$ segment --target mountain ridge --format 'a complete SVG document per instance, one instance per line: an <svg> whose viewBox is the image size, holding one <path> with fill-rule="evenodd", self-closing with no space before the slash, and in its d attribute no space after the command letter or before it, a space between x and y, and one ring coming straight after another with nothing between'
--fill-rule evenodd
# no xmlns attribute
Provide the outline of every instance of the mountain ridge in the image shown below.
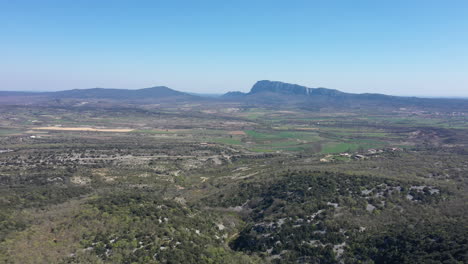
<svg viewBox="0 0 468 264"><path fill-rule="evenodd" d="M154 86L154 87L135 89L99 88L95 88L75 89L59 91L45 92L32 92L10 91L0 91L0 96L41 96L59 99L63 98L96 99L143 99L169 97L197 97L197 96L182 92L163 86Z"/></svg>
<svg viewBox="0 0 468 264"><path fill-rule="evenodd" d="M430 98L410 97L389 95L374 93L349 93L327 88L310 88L305 86L277 81L262 80L255 83L249 92L245 93L239 92L228 92L221 97L225 100L241 102L249 104L258 104L266 106L281 106L288 105L316 111L330 107L346 109L349 108L374 108L389 107L393 108L410 107L416 107L446 109L450 106L456 109L468 109L468 100L464 99Z"/></svg>
<svg viewBox="0 0 468 264"><path fill-rule="evenodd" d="M162 96L177 96L181 95L186 96L204 97L203 94L179 91L165 86L153 86L153 87L134 89L110 88L83 88L58 91L43 91L39 92L31 91L0 91L0 96L37 96L66 97L70 96L73 98L88 97L101 98L118 97L112 93L129 95L133 97ZM262 80L256 82L252 87L249 92L232 91L219 95L222 97L235 97L252 95L264 93L275 93L289 95L299 95L314 96L318 95L335 96L355 96L378 97L409 98L428 99L459 99L464 100L468 98L444 97L429 97L407 96L400 96L375 93L351 93L343 92L339 90L321 87L314 88L278 81ZM213 95L208 97L218 97Z"/></svg>
<svg viewBox="0 0 468 264"><path fill-rule="evenodd" d="M344 109L351 108L373 108L390 107L394 108L409 107L437 108L446 110L452 108L461 110L468 109L468 99L407 97L372 93L363 93L359 94L343 92L335 89L323 88L310 88L305 86L277 81L262 80L256 82L247 93L235 91L226 93L218 97L182 92L163 86L157 86L139 89L94 88L86 89L78 89L50 92L38 92L0 91L0 98L2 103L15 103L45 101L60 99L107 99L115 101L137 103L178 102L229 102L250 105L259 105L267 107L298 107L315 111L332 107Z"/></svg>
<svg viewBox="0 0 468 264"><path fill-rule="evenodd" d="M315 96L316 95L341 96L354 96L358 95L373 96L381 96L398 97L409 98L406 96L398 96L375 93L349 93L340 91L340 90L321 87L313 88L308 87L296 84L294 84L278 81L262 80L256 82L252 87L250 91L246 93L244 93L237 91L231 91L223 95L232 96L247 95L251 95L265 92L295 95ZM419 98L418 96L413 98Z"/></svg>

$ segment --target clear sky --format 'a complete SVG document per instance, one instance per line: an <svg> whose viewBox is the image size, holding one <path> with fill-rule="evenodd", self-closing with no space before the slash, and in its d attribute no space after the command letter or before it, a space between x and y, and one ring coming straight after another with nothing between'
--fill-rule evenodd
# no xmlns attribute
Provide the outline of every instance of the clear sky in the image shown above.
<svg viewBox="0 0 468 264"><path fill-rule="evenodd" d="M182 91L210 93L220 93L233 90L248 91L255 81L266 79L295 83L312 87L327 87L349 92L374 92L399 95L440 96L468 96L468 0L408 0L370 1L350 0L302 1L286 0L186 1L172 0L162 1L46 0L0 0L0 90L58 90L99 87L114 88L139 88L163 85Z"/></svg>

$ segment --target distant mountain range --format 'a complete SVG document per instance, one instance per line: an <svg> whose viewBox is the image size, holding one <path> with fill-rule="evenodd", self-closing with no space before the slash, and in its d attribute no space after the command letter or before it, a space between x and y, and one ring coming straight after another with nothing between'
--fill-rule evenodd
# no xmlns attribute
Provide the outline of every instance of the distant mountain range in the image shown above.
<svg viewBox="0 0 468 264"><path fill-rule="evenodd" d="M430 108L434 107L447 109L451 108L464 110L468 109L468 100L464 99L432 98L403 97L368 93L360 94L346 93L338 90L325 88L311 88L299 85L273 81L263 80L255 83L249 93L237 92L229 92L221 96L206 96L199 94L181 92L162 86L132 90L128 89L111 89L103 88L77 89L54 92L0 92L0 97L19 97L55 99L104 99L124 101L197 101L204 100L225 102L226 101L250 104L258 104L275 107L288 106L297 106L302 108L317 109L327 107L350 108L373 107L397 107L416 106Z"/></svg>

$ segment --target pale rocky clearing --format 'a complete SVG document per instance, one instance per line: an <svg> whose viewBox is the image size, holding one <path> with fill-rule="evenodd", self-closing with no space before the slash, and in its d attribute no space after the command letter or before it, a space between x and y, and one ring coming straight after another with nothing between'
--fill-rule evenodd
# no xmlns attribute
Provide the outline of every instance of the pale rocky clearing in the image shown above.
<svg viewBox="0 0 468 264"><path fill-rule="evenodd" d="M82 131L101 132L130 132L134 130L135 129L114 129L102 128L82 127L35 127L37 128L33 128L33 130L42 130L61 131Z"/></svg>

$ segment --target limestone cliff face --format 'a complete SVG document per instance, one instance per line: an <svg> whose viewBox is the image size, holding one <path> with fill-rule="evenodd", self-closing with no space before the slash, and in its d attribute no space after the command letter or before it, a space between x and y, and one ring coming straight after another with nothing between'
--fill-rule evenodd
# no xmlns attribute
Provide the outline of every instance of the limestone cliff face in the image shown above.
<svg viewBox="0 0 468 264"><path fill-rule="evenodd" d="M255 83L250 92L250 94L252 94L264 92L269 92L286 94L301 95L309 95L312 89L304 86L302 86L295 84L290 84L281 82L264 80L263 81L259 81Z"/></svg>
<svg viewBox="0 0 468 264"><path fill-rule="evenodd" d="M308 96L319 95L323 95L336 96L346 94L337 90L322 88L310 88L303 86L275 81L262 80L257 82L252 88L249 94L254 94L266 92L275 93L294 95Z"/></svg>

